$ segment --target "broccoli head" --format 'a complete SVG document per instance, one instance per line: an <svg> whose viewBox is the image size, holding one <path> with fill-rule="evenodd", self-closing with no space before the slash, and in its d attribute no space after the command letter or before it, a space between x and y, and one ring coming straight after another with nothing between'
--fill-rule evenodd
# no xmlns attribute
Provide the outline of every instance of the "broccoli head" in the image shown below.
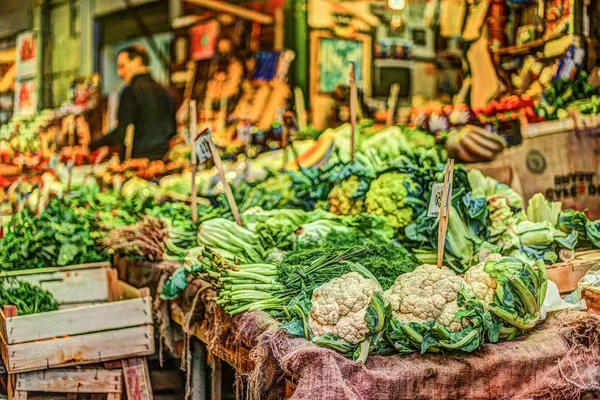
<svg viewBox="0 0 600 400"><path fill-rule="evenodd" d="M414 212L413 206L424 202L417 197L420 191L420 187L409 175L398 172L387 172L382 174L372 182L366 196L365 206L368 213L386 217L390 226L396 230L403 230L412 220Z"/></svg>
<svg viewBox="0 0 600 400"><path fill-rule="evenodd" d="M351 176L332 189L328 195L329 211L334 214L339 215L356 215L362 212L364 208L364 195L360 195L358 191L360 187L361 183L360 179L356 176Z"/></svg>

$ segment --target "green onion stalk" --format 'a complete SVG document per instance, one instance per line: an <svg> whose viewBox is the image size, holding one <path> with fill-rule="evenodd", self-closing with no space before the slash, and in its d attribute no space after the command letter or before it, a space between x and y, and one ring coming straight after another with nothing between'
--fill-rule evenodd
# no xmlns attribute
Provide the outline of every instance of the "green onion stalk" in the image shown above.
<svg viewBox="0 0 600 400"><path fill-rule="evenodd" d="M211 283L219 293L217 304L223 307L232 316L247 311L256 311L277 312L282 311L285 304L290 300L291 296L286 292L285 287L277 280L277 265L263 263L243 264L237 265L211 250L203 249L197 260L204 272L203 277Z"/></svg>
<svg viewBox="0 0 600 400"><path fill-rule="evenodd" d="M232 316L243 312L259 311L274 312L282 311L291 298L290 294L286 293L285 287L277 281L277 267L272 264L244 264L218 272L212 271L207 274L217 285L220 289L217 304L221 306Z"/></svg>

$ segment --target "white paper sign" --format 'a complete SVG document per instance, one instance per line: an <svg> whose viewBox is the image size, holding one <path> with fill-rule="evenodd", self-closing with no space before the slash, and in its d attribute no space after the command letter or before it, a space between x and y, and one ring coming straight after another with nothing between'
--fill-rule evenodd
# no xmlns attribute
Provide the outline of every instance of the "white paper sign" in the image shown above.
<svg viewBox="0 0 600 400"><path fill-rule="evenodd" d="M443 183L436 183L432 185L432 192L429 205L428 212L428 217L437 217L440 215L440 211L442 202L443 190ZM446 201L446 207L445 212L446 210L445 216L449 215L448 214L449 206L449 200L450 196L447 196ZM451 185L448 185L448 194L452 193L451 192Z"/></svg>
<svg viewBox="0 0 600 400"><path fill-rule="evenodd" d="M194 141L194 145L196 153L199 163L204 163L212 157L210 147L210 140L213 140L210 133L210 129L206 128L195 137Z"/></svg>

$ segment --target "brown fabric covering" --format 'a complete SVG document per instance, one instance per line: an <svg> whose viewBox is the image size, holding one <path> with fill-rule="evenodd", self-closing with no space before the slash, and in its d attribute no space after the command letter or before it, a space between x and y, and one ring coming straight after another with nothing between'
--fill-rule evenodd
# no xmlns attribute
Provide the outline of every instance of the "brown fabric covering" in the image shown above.
<svg viewBox="0 0 600 400"><path fill-rule="evenodd" d="M245 377L251 398L267 398L275 393L281 393L281 375L288 376L297 382L297 387L291 399L334 399L338 400L373 399L380 400L423 399L579 399L582 393L600 390L600 318L590 313L563 312L553 315L530 334L511 342L489 345L474 354L419 355L383 357L371 356L364 368L330 350L320 348L305 340L291 337L276 327L276 323L266 313L247 313L231 319L211 301L206 306L207 315L196 315L211 339L209 350L224 349L239 355L240 348L251 349L250 356L252 363L238 362L238 372ZM209 297L215 293L208 290L205 295Z"/></svg>
<svg viewBox="0 0 600 400"><path fill-rule="evenodd" d="M298 341L291 346L286 344L279 346L284 340L274 338L271 345L273 349L281 348L281 352L273 351L285 372L299 376L298 387L292 399L316 398L331 399L469 399L578 399L583 391L600 390L600 348L597 340L600 333L600 319L590 314L580 313L559 313L548 320L531 334L515 341L486 346L483 350L472 354L421 355L384 357L371 357L364 368L332 352L317 348L306 342ZM589 341L589 337L594 337L594 344Z"/></svg>
<svg viewBox="0 0 600 400"><path fill-rule="evenodd" d="M435 354L381 357L371 356L364 367L341 356L333 351L318 347L303 339L291 337L277 328L276 322L265 313L247 313L231 318L214 301L216 294L212 289L202 291L194 311L190 309L197 292L207 284L195 279L189 285L181 299L172 305L192 314L189 321L200 326L208 339L208 351L233 365L238 373L238 394L245 392L246 398L265 399L283 399L284 376L298 383L291 400L352 400L453 399L470 400L499 399L552 399L561 400L578 399L586 392L600 392L600 317L590 313L564 311L552 315L531 333L511 342L488 345L473 354Z"/></svg>

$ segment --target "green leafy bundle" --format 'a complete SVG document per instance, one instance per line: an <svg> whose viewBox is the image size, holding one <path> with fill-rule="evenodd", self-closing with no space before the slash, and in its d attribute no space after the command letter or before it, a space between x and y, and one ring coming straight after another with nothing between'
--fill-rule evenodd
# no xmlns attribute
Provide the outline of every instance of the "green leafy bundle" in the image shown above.
<svg viewBox="0 0 600 400"><path fill-rule="evenodd" d="M444 263L459 273L465 272L468 268L476 260L476 256L481 248L487 246L486 241L490 239L489 222L489 214L485 197L481 196L474 196L468 178L466 170L462 167L457 167L454 172L453 189L448 219L448 229L445 244ZM415 255L420 262L433 262L437 249L438 217L428 217L425 209L420 216L412 223L406 227L407 247L415 251Z"/></svg>
<svg viewBox="0 0 600 400"><path fill-rule="evenodd" d="M95 220L90 218L83 210L72 207L68 201L62 201L58 199L52 199L44 210L38 216L27 210L14 215L9 222L5 230L5 237L0 242L0 269L5 270L14 270L71 265L107 260L107 255L97 247L94 235L94 226Z"/></svg>
<svg viewBox="0 0 600 400"><path fill-rule="evenodd" d="M51 293L38 286L26 282L13 279L3 279L0 283L0 308L11 304L17 307L17 315L26 315L58 310L58 305Z"/></svg>
<svg viewBox="0 0 600 400"><path fill-rule="evenodd" d="M364 236L357 231L349 232L344 232L337 230L333 230L323 237L316 240L300 243L295 250L287 253L279 265L280 281L286 281L286 277L292 274L298 266L311 264L316 260L329 257L334 258L342 258L359 264L376 276L383 289L390 288L397 276L407 272L411 272L416 266L416 261L412 255L397 243L390 242L383 242ZM336 263L337 271L332 274L321 268L313 274L307 274L301 283L303 287L308 287L323 283L334 277L353 271L350 266L340 263Z"/></svg>

